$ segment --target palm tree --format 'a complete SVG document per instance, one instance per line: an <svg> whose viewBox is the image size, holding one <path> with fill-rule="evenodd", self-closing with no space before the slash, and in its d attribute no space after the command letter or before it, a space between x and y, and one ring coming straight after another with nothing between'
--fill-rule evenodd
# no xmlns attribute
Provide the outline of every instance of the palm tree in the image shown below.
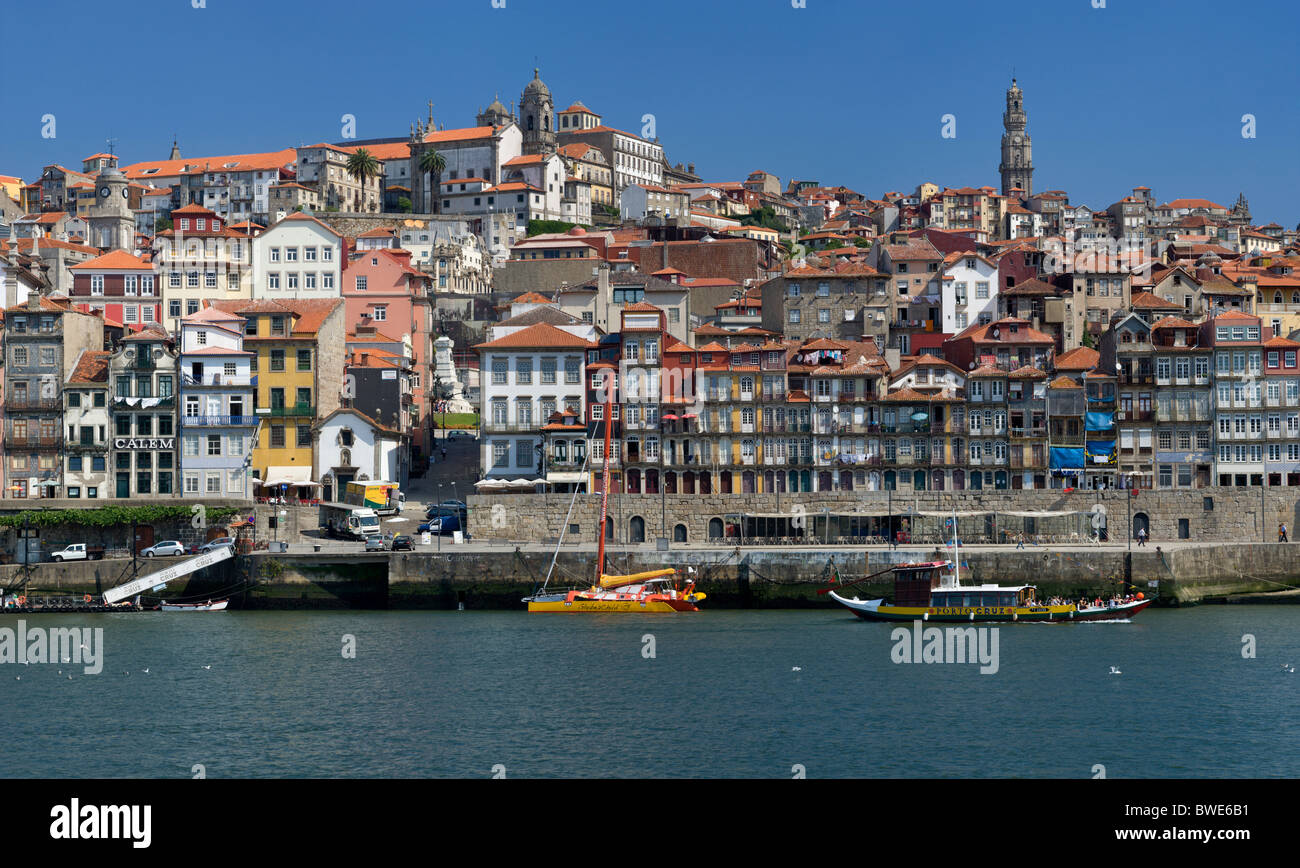
<svg viewBox="0 0 1300 868"><path fill-rule="evenodd" d="M380 176L381 168L377 159L366 148L360 148L349 156L346 166L347 173L357 179L362 189L360 206L357 210L364 210L365 189L368 180Z"/></svg>
<svg viewBox="0 0 1300 868"><path fill-rule="evenodd" d="M444 157L437 151L432 148L423 152L419 159L418 167L421 172L430 177L430 183L425 185L429 198L423 213L438 213L440 202L440 177L446 166Z"/></svg>

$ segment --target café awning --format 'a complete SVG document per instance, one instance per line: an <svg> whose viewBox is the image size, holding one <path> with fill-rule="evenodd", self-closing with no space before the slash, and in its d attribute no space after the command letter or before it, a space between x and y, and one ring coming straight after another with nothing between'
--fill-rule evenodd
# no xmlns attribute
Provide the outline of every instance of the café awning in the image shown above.
<svg viewBox="0 0 1300 868"><path fill-rule="evenodd" d="M311 468L307 466L272 466L268 467L266 480L260 484L269 487L277 487L283 485L293 486L304 485L313 486L319 484L310 479Z"/></svg>
<svg viewBox="0 0 1300 868"><path fill-rule="evenodd" d="M547 474L545 481L550 484L566 484L579 483L585 480L586 475L580 472L551 472Z"/></svg>

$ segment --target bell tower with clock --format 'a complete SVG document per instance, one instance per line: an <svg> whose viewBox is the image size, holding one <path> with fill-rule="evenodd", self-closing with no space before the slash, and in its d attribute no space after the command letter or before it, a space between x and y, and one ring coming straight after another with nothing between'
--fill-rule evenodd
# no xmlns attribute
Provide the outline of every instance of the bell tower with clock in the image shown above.
<svg viewBox="0 0 1300 868"><path fill-rule="evenodd" d="M87 244L105 250L121 249L131 251L135 248L135 223L129 200L129 181L121 171L115 168L105 168L94 179L95 192L94 203L88 207L85 217L88 227Z"/></svg>
<svg viewBox="0 0 1300 868"><path fill-rule="evenodd" d="M1006 196L1013 188L1019 188L1026 197L1032 195L1032 178L1033 174L1031 140L1027 133L1027 116L1023 104L1023 94L1014 78L1006 94L1006 110L1004 114L1004 132L1001 142L1001 162L999 169L1001 180L1001 192Z"/></svg>

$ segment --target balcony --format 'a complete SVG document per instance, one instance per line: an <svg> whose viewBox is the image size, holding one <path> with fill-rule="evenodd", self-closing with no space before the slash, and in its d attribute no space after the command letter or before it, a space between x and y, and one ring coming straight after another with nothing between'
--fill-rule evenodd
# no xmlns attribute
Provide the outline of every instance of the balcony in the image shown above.
<svg viewBox="0 0 1300 868"><path fill-rule="evenodd" d="M315 417L315 405L301 404L288 406L258 407L255 412L259 415L268 415L272 417ZM525 426L507 426L509 430L533 431L536 427L530 424ZM505 430L500 427L495 430Z"/></svg>
<svg viewBox="0 0 1300 868"><path fill-rule="evenodd" d="M1131 410L1120 410L1115 413L1115 421L1151 421L1156 417L1153 409Z"/></svg>
<svg viewBox="0 0 1300 868"><path fill-rule="evenodd" d="M66 441L65 448L70 452L102 452L107 451L109 445L105 442L100 443L72 440Z"/></svg>
<svg viewBox="0 0 1300 868"><path fill-rule="evenodd" d="M5 433L3 442L6 450L22 450L51 451L61 449L64 443L64 439L62 435L35 436L31 435L16 435L12 433Z"/></svg>
<svg viewBox="0 0 1300 868"><path fill-rule="evenodd" d="M1047 432L1045 427L1039 426L1033 426L1029 427L1013 427L1009 430L1011 438L1030 439L1041 439L1046 437Z"/></svg>
<svg viewBox="0 0 1300 868"><path fill-rule="evenodd" d="M62 409L62 399L57 397L53 398L30 397L14 395L5 400L3 408L6 412L11 411L17 412L28 411L50 411Z"/></svg>
<svg viewBox="0 0 1300 868"><path fill-rule="evenodd" d="M880 433L885 434L931 433L932 429L931 422L906 422L895 424L882 424L880 427Z"/></svg>
<svg viewBox="0 0 1300 868"><path fill-rule="evenodd" d="M176 405L174 396L159 397L141 396L134 397L117 395L112 398L112 409L126 411L171 409ZM144 400L155 401L147 407L142 406L139 402Z"/></svg>
<svg viewBox="0 0 1300 868"><path fill-rule="evenodd" d="M215 427L248 426L258 425L260 420L257 416L237 415L206 415L195 417L182 417L182 427Z"/></svg>
<svg viewBox="0 0 1300 868"><path fill-rule="evenodd" d="M256 387L257 383L257 376L238 376L219 374L212 374L200 378L196 378L189 375L182 375L182 381L184 385L197 387L206 386Z"/></svg>

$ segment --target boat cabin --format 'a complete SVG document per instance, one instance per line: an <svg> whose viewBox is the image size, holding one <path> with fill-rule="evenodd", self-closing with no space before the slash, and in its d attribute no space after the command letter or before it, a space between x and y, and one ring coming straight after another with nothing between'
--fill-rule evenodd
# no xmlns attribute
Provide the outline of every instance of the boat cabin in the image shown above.
<svg viewBox="0 0 1300 868"><path fill-rule="evenodd" d="M949 570L950 564L942 562L901 564L894 567L894 605L902 607L927 607L931 605L931 591L941 585L941 573Z"/></svg>
<svg viewBox="0 0 1300 868"><path fill-rule="evenodd" d="M923 563L901 564L894 567L894 605L900 607L961 607L1004 607L1027 606L1036 598L1036 587L1031 585L1016 586L981 585L977 586L956 586L952 563L945 561Z"/></svg>
<svg viewBox="0 0 1300 868"><path fill-rule="evenodd" d="M932 592L930 606L940 608L1001 607L1029 606L1034 599L1036 589L1032 586L1009 587L989 585L987 586L971 586L948 589L938 589Z"/></svg>

